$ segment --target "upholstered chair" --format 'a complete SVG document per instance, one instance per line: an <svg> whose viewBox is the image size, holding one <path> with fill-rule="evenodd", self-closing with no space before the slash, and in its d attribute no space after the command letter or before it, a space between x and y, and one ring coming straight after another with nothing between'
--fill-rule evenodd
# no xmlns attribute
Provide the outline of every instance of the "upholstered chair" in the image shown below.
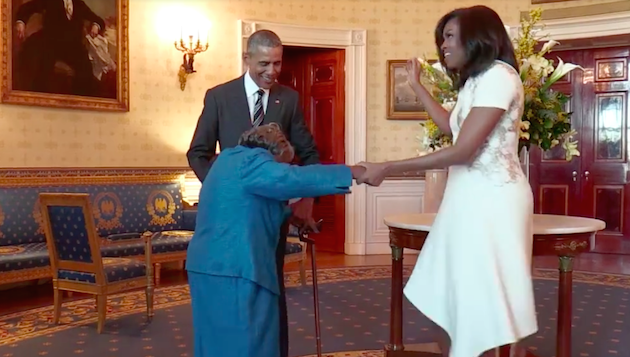
<svg viewBox="0 0 630 357"><path fill-rule="evenodd" d="M152 233L148 232L141 236L145 244L143 260L130 258L102 258L100 238L97 233L92 212L89 194L65 193L40 193L39 197L53 276L54 304L54 324L60 320L63 291L76 292L95 295L98 317L97 332L101 333L105 325L108 295L141 288L146 288L147 317L150 322L153 315L153 270L151 262L151 247Z"/></svg>

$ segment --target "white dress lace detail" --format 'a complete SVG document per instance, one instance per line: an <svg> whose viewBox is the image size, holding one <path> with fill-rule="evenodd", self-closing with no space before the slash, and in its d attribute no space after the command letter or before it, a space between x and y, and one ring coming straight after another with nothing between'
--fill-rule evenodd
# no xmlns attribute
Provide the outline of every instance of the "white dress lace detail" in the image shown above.
<svg viewBox="0 0 630 357"><path fill-rule="evenodd" d="M468 170L478 170L498 184L513 183L524 178L518 155L519 130L523 111L524 94L521 80L519 75L512 67L505 63L498 61L479 76L468 80L459 95L460 99L452 114L450 124L453 131L454 142L456 142L460 129L473 106L483 106L491 102L493 107L507 104L506 111L494 130L479 150L474 161L470 166ZM496 96L496 88L498 81L504 81L509 88L501 88L504 95L500 98L485 98L489 96Z"/></svg>

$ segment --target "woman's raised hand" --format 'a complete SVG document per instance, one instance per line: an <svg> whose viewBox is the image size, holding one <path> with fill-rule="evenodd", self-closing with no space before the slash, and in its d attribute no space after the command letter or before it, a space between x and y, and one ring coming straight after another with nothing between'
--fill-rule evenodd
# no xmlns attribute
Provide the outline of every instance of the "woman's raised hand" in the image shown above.
<svg viewBox="0 0 630 357"><path fill-rule="evenodd" d="M419 79L422 69L421 65L418 59L414 57L408 60L406 65L406 69L408 74L408 82L411 86L412 85L419 82Z"/></svg>

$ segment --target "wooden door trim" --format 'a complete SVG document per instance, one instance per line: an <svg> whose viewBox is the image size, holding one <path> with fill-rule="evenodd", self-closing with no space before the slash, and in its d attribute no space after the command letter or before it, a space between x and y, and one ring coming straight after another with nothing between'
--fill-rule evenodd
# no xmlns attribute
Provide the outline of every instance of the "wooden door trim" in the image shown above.
<svg viewBox="0 0 630 357"><path fill-rule="evenodd" d="M546 39L552 39L557 41L575 39L583 39L604 37L627 34L630 34L630 10L625 12L604 14L591 16L583 16L543 21L544 28L538 34ZM519 25L509 26L509 33L511 37L515 38L519 31Z"/></svg>
<svg viewBox="0 0 630 357"><path fill-rule="evenodd" d="M236 69L238 77L247 71L242 56L248 37L256 31L263 29L274 31L282 40L284 44L296 46L337 48L345 50L345 136L344 145L346 149L345 163L350 165L367 160L367 55L366 36L368 32L364 29L341 29L305 26L247 20L239 20L238 27L237 48ZM366 255L367 231L367 190L366 185L353 185L351 194L345 196L345 253L351 255Z"/></svg>

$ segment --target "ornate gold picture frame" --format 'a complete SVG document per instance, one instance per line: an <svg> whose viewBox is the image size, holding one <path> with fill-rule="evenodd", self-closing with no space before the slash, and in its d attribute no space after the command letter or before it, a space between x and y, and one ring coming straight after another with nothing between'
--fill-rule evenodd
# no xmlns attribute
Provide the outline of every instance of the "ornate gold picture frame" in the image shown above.
<svg viewBox="0 0 630 357"><path fill-rule="evenodd" d="M128 32L129 0L2 0L2 85L1 102L9 104L106 111L129 111L129 37Z"/></svg>
<svg viewBox="0 0 630 357"><path fill-rule="evenodd" d="M386 94L387 98L387 119L392 120L424 120L428 119L428 114L423 105L416 96L412 89L407 82L407 75L406 66L407 60L387 60L387 90Z"/></svg>

